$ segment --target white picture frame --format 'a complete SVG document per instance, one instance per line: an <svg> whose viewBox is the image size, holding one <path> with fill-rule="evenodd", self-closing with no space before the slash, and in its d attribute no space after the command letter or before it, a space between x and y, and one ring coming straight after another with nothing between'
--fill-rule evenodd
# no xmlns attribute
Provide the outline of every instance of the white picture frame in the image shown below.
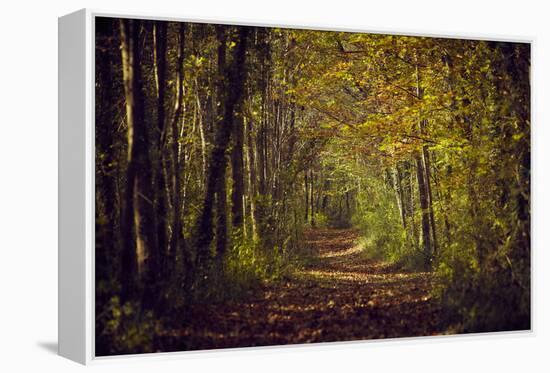
<svg viewBox="0 0 550 373"><path fill-rule="evenodd" d="M94 348L94 247L95 243L94 198L95 189L94 138L94 18L98 16L190 22L197 22L257 26L286 27L333 31L365 32L403 35L483 39L530 43L533 50L535 46L535 39L522 37L498 37L486 35L413 33L387 30L349 29L318 25L262 24L247 20L225 19L196 19L158 14L121 13L87 9L82 9L59 18L58 51L59 81L59 166L59 246L58 251L59 271L58 290L59 294L58 313L59 355L82 364L87 365L115 358L131 359L136 358L164 358L168 355L175 357L194 352L176 352L118 356L96 358ZM529 334L533 332L534 317L531 331L487 333L483 335ZM468 338L473 335L452 336L427 338ZM417 338L398 339L400 343L409 343ZM380 342L372 341L357 341L351 343ZM531 282L534 273L531 269ZM533 296L531 310L533 314ZM281 346L288 349L293 346Z"/></svg>

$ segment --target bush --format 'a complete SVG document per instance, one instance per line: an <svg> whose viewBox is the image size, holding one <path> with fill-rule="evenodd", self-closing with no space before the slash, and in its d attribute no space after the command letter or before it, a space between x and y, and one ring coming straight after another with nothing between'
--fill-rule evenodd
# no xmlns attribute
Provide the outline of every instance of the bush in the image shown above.
<svg viewBox="0 0 550 373"><path fill-rule="evenodd" d="M417 248L407 243L407 235L401 224L395 203L395 198L391 191L386 191L382 188L379 190L371 191L371 196L363 195L358 196L363 200L359 204L359 208L352 218L352 223L361 230L362 236L362 245L364 248L365 255L373 259L390 261L411 269L418 269L423 261L423 257Z"/></svg>
<svg viewBox="0 0 550 373"><path fill-rule="evenodd" d="M329 226L329 219L326 214L325 214L321 212L315 212L314 215L315 227L318 228L325 228Z"/></svg>
<svg viewBox="0 0 550 373"><path fill-rule="evenodd" d="M216 261L205 277L196 296L198 301L203 300L210 302L219 302L229 299L234 299L246 296L248 292L260 286L266 282L275 281L290 271L291 264L289 246L291 239L290 235L279 246L267 247L259 240L249 237L245 238L239 234L235 234L232 240L232 244L223 261Z"/></svg>
<svg viewBox="0 0 550 373"><path fill-rule="evenodd" d="M153 337L155 333L155 329L160 327L160 323L154 319L152 311L143 311L138 302L127 302L121 305L120 298L114 295L104 307L103 311L96 316L96 353L100 355L123 354L154 352L153 347Z"/></svg>
<svg viewBox="0 0 550 373"><path fill-rule="evenodd" d="M491 236L494 232L488 222L474 227L464 224L458 230L452 244L443 248L436 271L437 283L435 294L441 302L444 311L443 322L457 332L483 332L530 329L530 310L529 267L528 263L513 258L513 252L522 244L510 240L501 241L501 245L488 245L485 250L480 249L480 236L473 236L468 233L477 230L485 232L484 236L491 243L500 241L496 238ZM486 252L480 259L479 250Z"/></svg>

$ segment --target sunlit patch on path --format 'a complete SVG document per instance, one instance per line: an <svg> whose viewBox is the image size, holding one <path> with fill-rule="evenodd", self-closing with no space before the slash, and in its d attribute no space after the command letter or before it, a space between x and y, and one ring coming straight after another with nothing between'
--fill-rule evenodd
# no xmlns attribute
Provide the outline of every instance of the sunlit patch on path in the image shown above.
<svg viewBox="0 0 550 373"><path fill-rule="evenodd" d="M350 255L359 254L362 250L363 249L361 245L354 245L348 249L337 251L325 251L324 253L320 253L319 256L321 258L327 258L342 257Z"/></svg>
<svg viewBox="0 0 550 373"><path fill-rule="evenodd" d="M438 326L439 309L430 296L432 281L430 273L410 273L399 270L388 263L370 260L363 255L361 246L357 244L358 233L350 229L317 229L305 231L305 242L311 254L310 260L288 280L267 285L247 301L239 301L222 304L198 305L189 311L197 316L195 320L204 320L173 332L172 349L199 349L254 346L281 344L336 341L433 335L441 332Z"/></svg>

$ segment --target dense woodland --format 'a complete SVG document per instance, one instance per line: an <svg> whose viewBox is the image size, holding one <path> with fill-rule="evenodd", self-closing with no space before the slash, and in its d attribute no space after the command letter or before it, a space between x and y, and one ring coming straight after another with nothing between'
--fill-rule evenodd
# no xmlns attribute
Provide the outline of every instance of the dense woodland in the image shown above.
<svg viewBox="0 0 550 373"><path fill-rule="evenodd" d="M530 329L530 44L484 41L105 18L96 18L95 78L96 220L96 355L471 332Z"/></svg>

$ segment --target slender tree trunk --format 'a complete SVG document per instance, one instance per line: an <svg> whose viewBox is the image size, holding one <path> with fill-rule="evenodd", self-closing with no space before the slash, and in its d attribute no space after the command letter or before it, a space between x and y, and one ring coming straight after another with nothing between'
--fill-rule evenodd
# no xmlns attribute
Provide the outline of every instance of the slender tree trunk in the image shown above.
<svg viewBox="0 0 550 373"><path fill-rule="evenodd" d="M424 165L423 166L421 155L417 154L415 159L416 161L418 189L421 214L421 223L422 243L427 267L431 265L431 257L432 253L431 249L432 245L431 240L431 235L429 215L429 205L426 191Z"/></svg>
<svg viewBox="0 0 550 373"><path fill-rule="evenodd" d="M270 50L268 38L268 31L264 29L258 31L259 46L260 52L261 74L259 88L261 90L260 117L261 115L260 123L258 147L259 175L259 192L261 196L265 196L267 193L268 171L268 144L267 140L268 112L268 85L270 62ZM262 218L259 220L263 220L263 210L261 213ZM265 208L263 205L261 209Z"/></svg>
<svg viewBox="0 0 550 373"><path fill-rule="evenodd" d="M315 210L314 191L314 175L313 170L310 170L310 194L311 214L311 226L315 228Z"/></svg>
<svg viewBox="0 0 550 373"><path fill-rule="evenodd" d="M403 193L402 186L401 175L399 171L399 165L396 165L392 171L392 175L396 200L402 224L404 229L406 229L406 222L405 209L403 201Z"/></svg>
<svg viewBox="0 0 550 373"><path fill-rule="evenodd" d="M221 170L222 175L216 180L214 185L216 206L216 251L218 259L221 263L227 249L227 192L225 176L226 167L224 164ZM217 64L218 71L217 72L217 115L216 113L218 127L217 132L221 131L220 125L226 125L223 121L225 100L227 94L225 82L226 70L226 35L224 26L216 26L216 33L218 45ZM225 149L223 156L225 161Z"/></svg>
<svg viewBox="0 0 550 373"><path fill-rule="evenodd" d="M439 181L438 170L434 166L434 183L435 191L438 197L439 204L443 215L445 230L445 235L447 244L451 243L451 227L448 214L447 207L446 207L448 200L443 194ZM434 164L437 164L434 154Z"/></svg>
<svg viewBox="0 0 550 373"><path fill-rule="evenodd" d="M243 165L244 134L243 100L242 98L235 104L233 131L233 145L231 157L233 185L232 192L232 224L234 229L243 233L243 229L244 213L243 208L244 188Z"/></svg>
<svg viewBox="0 0 550 373"><path fill-rule="evenodd" d="M350 192L348 189L345 193L345 198L346 206L347 216L350 216L351 210L350 196Z"/></svg>
<svg viewBox="0 0 550 373"><path fill-rule="evenodd" d="M181 255L185 269L186 277L190 276L192 269L189 256L185 249L185 239L182 226L182 203L180 198L182 191L181 175L185 169L185 157L181 157L180 144L181 126L183 130L183 124L180 123L183 115L184 83L184 66L185 44L185 24L181 23L179 28L176 73L176 94L174 108L174 113L171 124L172 140L171 146L172 158L172 184L173 188L172 197L172 206L173 210L172 223L172 233L170 245L172 260L173 262L178 255Z"/></svg>
<svg viewBox="0 0 550 373"><path fill-rule="evenodd" d="M199 95L197 93L196 98L196 104L198 109L199 117L199 122L198 120L199 128L199 132L201 144L201 158L202 162L201 167L201 184L204 185L206 177L207 161L206 139L204 126L203 113L201 102ZM196 82L197 92L199 88L198 82Z"/></svg>
<svg viewBox="0 0 550 373"><path fill-rule="evenodd" d="M328 179L326 179L324 183L324 187L323 189L324 195L322 200L321 207L322 208L324 212L326 212L329 205L330 200L328 192L330 191L330 180Z"/></svg>
<svg viewBox="0 0 550 373"><path fill-rule="evenodd" d="M136 272L140 279L145 273L145 257L149 258L149 271L158 271L158 260L156 228L153 202L152 165L149 153L149 138L144 118L144 103L142 88L140 54L138 48L140 21L124 19L120 21L124 88L126 100L126 114L128 130L128 167L124 226L123 230L125 239L123 258L124 266L123 271L127 273L123 277L123 286L129 286L123 292L131 291L131 284ZM131 238L133 232L136 238Z"/></svg>
<svg viewBox="0 0 550 373"><path fill-rule="evenodd" d="M120 206L117 197L119 187L117 177L120 167L116 163L119 138L117 128L116 105L112 103L118 101L112 89L114 53L115 49L112 44L115 34L110 26L96 27L98 41L107 46L102 48L96 45L96 114L97 120L95 128L96 138L96 199L100 202L96 204L96 230L97 234L96 241L96 278L114 279L118 272L120 255ZM105 219L103 224L98 224L101 219Z"/></svg>
<svg viewBox="0 0 550 373"><path fill-rule="evenodd" d="M315 210L318 211L321 209L321 198L322 190L321 185L323 184L322 179L323 181L323 176L322 169L321 169L319 174L317 177L317 185L315 199Z"/></svg>
<svg viewBox="0 0 550 373"><path fill-rule="evenodd" d="M422 238L427 269L431 266L432 257L435 251L435 226L433 216L433 208L430 196L431 194L429 162L427 154L427 149L426 145L422 145L421 151L417 153L416 158L420 205L422 212ZM422 101L424 93L420 83L420 75L418 63L415 66L417 97ZM418 130L420 135L424 135L427 121L421 115L418 122Z"/></svg>
<svg viewBox="0 0 550 373"><path fill-rule="evenodd" d="M425 173L426 185L426 190L428 199L429 207L429 212L430 224L432 235L433 255L437 255L438 249L438 245L434 213L434 209L433 196L431 184L431 166L430 155L427 146L423 146L422 153L423 151L423 161Z"/></svg>
<svg viewBox="0 0 550 373"><path fill-rule="evenodd" d="M258 234L257 230L256 201L257 189L256 182L257 178L255 152L255 145L253 131L253 123L250 119L245 122L245 127L247 130L247 141L246 162L248 169L246 173L247 175L248 188L250 212L250 219L253 239L256 239Z"/></svg>
<svg viewBox="0 0 550 373"><path fill-rule="evenodd" d="M304 173L304 177L305 195L305 221L308 222L309 220L309 189L308 174L309 170L306 170Z"/></svg>
<svg viewBox="0 0 550 373"><path fill-rule="evenodd" d="M248 27L239 27L238 37L233 52L233 57L228 72L228 77L226 93L224 97L223 117L217 132L211 158L206 187L206 191L202 211L198 221L197 232L197 246L199 263L204 263L209 257L209 246L212 241L213 219L213 203L216 192L224 192L219 189L226 184L219 181L225 179L225 174L227 165L226 152L230 139L233 128L235 107L242 97L245 74L245 62ZM224 252L218 252L218 255L224 255Z"/></svg>
<svg viewBox="0 0 550 373"><path fill-rule="evenodd" d="M411 236L414 245L417 245L419 241L418 236L418 231L416 221L416 209L415 188L414 181L416 177L414 170L413 172L414 166L413 161L407 161L408 179L409 201L410 222Z"/></svg>
<svg viewBox="0 0 550 373"><path fill-rule="evenodd" d="M338 200L338 223L340 224L342 221L342 202L343 196L341 195L339 195Z"/></svg>
<svg viewBox="0 0 550 373"><path fill-rule="evenodd" d="M166 192L166 188L167 182L166 178L164 152L165 124L165 99L166 75L167 27L166 22L158 21L154 25L153 31L154 39L154 55L155 79L157 90L157 135L155 140L157 145L155 175L155 181L158 201L156 207L158 243L161 265L164 269L167 269L166 257L168 253L168 229L167 225L168 217L168 209L167 204L168 196Z"/></svg>

